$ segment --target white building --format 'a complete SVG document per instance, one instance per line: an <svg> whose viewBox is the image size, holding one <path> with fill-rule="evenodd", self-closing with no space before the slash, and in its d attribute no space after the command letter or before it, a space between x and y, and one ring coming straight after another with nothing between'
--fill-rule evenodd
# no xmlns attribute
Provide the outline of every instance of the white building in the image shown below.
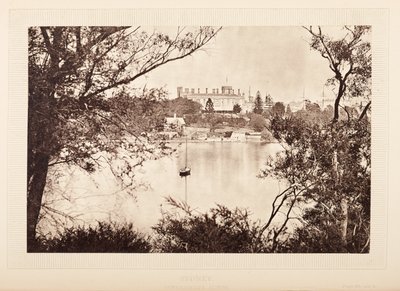
<svg viewBox="0 0 400 291"><path fill-rule="evenodd" d="M240 105L243 111L246 102L245 98L244 93L241 93L239 88L236 92L231 86L222 86L221 90L218 88L209 90L207 87L204 92L201 92L199 87L196 93L194 88L188 89L190 88L177 87L177 97L187 98L197 102L202 105L202 110L204 110L208 99L210 98L213 103L214 111L219 112L233 112L233 106L236 104Z"/></svg>
<svg viewBox="0 0 400 291"><path fill-rule="evenodd" d="M179 117L176 117L176 114L174 114L174 117L166 117L165 120L165 130L174 130L181 131L183 127L184 125L185 127L185 122L183 118Z"/></svg>

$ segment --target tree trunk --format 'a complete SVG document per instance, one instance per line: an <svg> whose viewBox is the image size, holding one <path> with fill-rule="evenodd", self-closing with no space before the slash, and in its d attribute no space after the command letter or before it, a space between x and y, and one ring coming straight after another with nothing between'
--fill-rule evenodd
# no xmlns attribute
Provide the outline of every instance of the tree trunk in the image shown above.
<svg viewBox="0 0 400 291"><path fill-rule="evenodd" d="M347 245L347 237L348 219L348 203L346 198L342 198L341 203L341 210L342 214L341 225L341 237L343 242L346 247Z"/></svg>
<svg viewBox="0 0 400 291"><path fill-rule="evenodd" d="M345 247L346 245L347 247L347 238L348 216L348 205L346 197L341 198L340 207L341 212L340 225L340 233L342 241ZM340 181L339 166L337 150L335 150L333 154L333 164L335 176L335 183L337 188L339 187ZM341 195L336 190L335 195Z"/></svg>
<svg viewBox="0 0 400 291"><path fill-rule="evenodd" d="M370 100L364 108L359 118L359 120L362 120L364 116L366 116L368 110L371 104L371 102Z"/></svg>
<svg viewBox="0 0 400 291"><path fill-rule="evenodd" d="M34 159L35 164L34 169L34 173L28 185L27 202L27 246L28 252L34 249L36 233L36 229L38 221L41 208L43 193L46 183L48 168L49 156L45 154L38 153Z"/></svg>
<svg viewBox="0 0 400 291"><path fill-rule="evenodd" d="M334 116L333 120L334 122L338 121L339 117L339 107L341 99L344 93L345 86L344 82L340 82L339 87L338 94L335 100L334 105Z"/></svg>

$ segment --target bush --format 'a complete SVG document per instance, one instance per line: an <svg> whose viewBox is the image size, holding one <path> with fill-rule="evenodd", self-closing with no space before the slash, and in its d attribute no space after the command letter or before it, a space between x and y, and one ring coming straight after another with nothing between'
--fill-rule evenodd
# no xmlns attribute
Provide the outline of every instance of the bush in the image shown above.
<svg viewBox="0 0 400 291"><path fill-rule="evenodd" d="M150 239L142 234L133 230L132 224L121 225L99 222L97 226L83 227L81 226L69 228L57 236L50 238L40 237L37 241L37 245L34 252L54 252L77 253L126 253L134 252L141 253L150 252L151 248Z"/></svg>
<svg viewBox="0 0 400 291"><path fill-rule="evenodd" d="M275 116L271 119L270 129L276 139L285 146L285 150L277 154L275 159L268 161L264 175L287 181L296 191L295 201L300 207L309 206L313 208L302 212L301 217L302 227L296 231L287 245L285 250L292 252L336 252L363 253L369 251L370 233L371 158L371 135L370 124L368 120L353 120L324 123L317 122L313 119L307 119L297 113L285 117Z"/></svg>
<svg viewBox="0 0 400 291"><path fill-rule="evenodd" d="M239 209L230 210L224 206L218 205L217 208L213 208L207 213L195 215L189 211L182 217L177 214L164 213L163 217L154 228L156 235L154 242L156 251L160 252L183 253L242 253L260 251L256 249L257 235L259 232L259 226L255 223L250 223L249 217L247 211Z"/></svg>
<svg viewBox="0 0 400 291"><path fill-rule="evenodd" d="M274 142L275 140L272 134L266 129L264 129L261 133L261 139L266 142Z"/></svg>
<svg viewBox="0 0 400 291"><path fill-rule="evenodd" d="M342 240L339 227L334 219L328 217L320 205L316 205L315 207L304 211L303 219L309 223L295 230L292 236L278 248L278 252L293 253L347 253L348 250ZM336 214L339 218L339 213Z"/></svg>
<svg viewBox="0 0 400 291"><path fill-rule="evenodd" d="M185 114L184 116L185 122L187 126L195 124L199 122L200 120L201 122L201 113L197 113L199 114Z"/></svg>
<svg viewBox="0 0 400 291"><path fill-rule="evenodd" d="M260 132L264 129L265 129L267 124L265 119L262 115L258 114L251 114L250 117L249 126L253 129L258 132Z"/></svg>

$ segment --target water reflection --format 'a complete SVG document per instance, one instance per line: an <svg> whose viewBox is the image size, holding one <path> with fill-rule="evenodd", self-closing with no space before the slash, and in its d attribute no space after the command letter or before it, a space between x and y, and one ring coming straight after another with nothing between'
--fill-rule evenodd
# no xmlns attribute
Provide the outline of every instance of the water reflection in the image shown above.
<svg viewBox="0 0 400 291"><path fill-rule="evenodd" d="M188 143L188 165L191 169L191 175L186 177L179 177L179 170L185 163L184 144L173 144L177 149L176 154L154 161L146 161L143 167L135 177L137 185L145 184L149 187L135 187L135 199L131 199L129 195L124 195L114 176L107 167L90 175L78 168L62 168L64 178L59 180L59 185L64 199L58 199L51 206L71 215L77 215L80 220L76 223L92 224L98 221L109 220L120 222L131 222L141 231L148 232L158 221L161 217L161 210L167 210L171 208L165 202L165 197L170 196L177 200L186 201L194 209L204 212L219 204L232 208L236 207L247 208L252 214L252 220L260 219L264 221L270 212L272 200L279 190L279 182L271 178L263 179L256 178L259 171L263 166L268 155L273 155L280 150L280 146L276 144L262 144L254 142L242 143L208 143ZM48 225L42 221L45 232L52 230L52 225ZM59 196L60 192L55 192L54 197Z"/></svg>
<svg viewBox="0 0 400 291"><path fill-rule="evenodd" d="M264 164L268 155L272 155L280 149L278 144L263 144L254 142L242 143L230 143L213 142L208 143L188 143L188 165L191 169L191 175L186 177L179 177L179 170L185 163L184 144L179 146L176 155L155 161L147 161L142 172L142 178L150 182L151 188L138 194L136 205L131 205L129 211L132 218L136 223L145 228L155 224L160 217L160 205L165 206L164 197L169 196L182 201L186 201L193 208L204 211L221 204L231 208L237 207L248 208L252 214L252 219L264 219L269 213L272 200L279 190L278 180L270 179L258 179L257 175Z"/></svg>

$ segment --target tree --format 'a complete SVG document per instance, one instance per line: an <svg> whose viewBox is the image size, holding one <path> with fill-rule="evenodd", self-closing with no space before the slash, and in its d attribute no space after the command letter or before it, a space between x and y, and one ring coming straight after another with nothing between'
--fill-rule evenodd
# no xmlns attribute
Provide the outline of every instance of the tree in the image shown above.
<svg viewBox="0 0 400 291"><path fill-rule="evenodd" d="M27 224L28 250L33 246L36 234L36 228L42 204L43 193L47 183L49 167L62 163L74 164L89 172L95 170L96 162L91 153L95 151L107 151L119 149L126 140L119 138L125 134L131 135L143 153L150 150L146 145L146 137L137 135L144 131L138 122L135 131L126 126L120 114L115 114L110 106L108 98L129 89L128 85L140 77L170 62L184 58L203 48L216 34L221 28L204 27L194 30L179 28L173 37L155 31L149 34L139 27L134 28L126 27L30 27L28 33L28 71L29 75L28 144L27 199ZM157 97L154 90L146 90L149 99ZM116 138L110 139L107 134L112 132Z"/></svg>
<svg viewBox="0 0 400 291"><path fill-rule="evenodd" d="M307 102L305 108L305 110L313 113L320 113L321 111L320 107L317 103Z"/></svg>
<svg viewBox="0 0 400 291"><path fill-rule="evenodd" d="M352 121L352 115L347 108L341 106L341 102L342 98L362 97L369 100L371 95L371 64L372 60L371 49L371 45L368 38L371 26L344 26L343 30L346 34L342 37L336 40L323 33L321 27L316 30L311 27L304 27L311 35L311 40L310 47L320 53L323 58L327 59L329 67L334 74L333 77L327 80L327 84L337 88L337 92L334 104L334 113L332 122L337 124L340 115L347 114L349 127ZM341 232L341 238L344 244L347 245L347 230L349 219L349 206L350 200L344 193L334 192L334 196L340 197L340 205L337 207L342 210L340 214ZM339 171L340 166L340 162L337 158L341 150L338 146L333 152L331 157L334 162L332 166L333 176L336 177L336 188L340 191L340 179L341 175ZM362 111L358 118L359 120L363 119L370 107L372 101L369 101ZM336 146L338 141L334 140ZM353 135L350 130L349 134Z"/></svg>
<svg viewBox="0 0 400 291"><path fill-rule="evenodd" d="M327 59L330 68L334 74L333 78L328 79L327 84L337 86L338 89L334 105L334 114L333 121L336 122L339 118L339 109L340 103L343 97L363 96L368 99L371 93L371 64L372 60L370 43L366 38L370 30L370 26L344 26L345 36L337 40L333 39L327 35L322 33L321 26L315 31L312 26L304 27L312 36L310 44L311 48L319 52L323 58ZM365 107L359 118L363 118L371 104L370 100Z"/></svg>
<svg viewBox="0 0 400 291"><path fill-rule="evenodd" d="M265 118L261 115L257 114L251 114L249 124L249 126L255 130L255 131L260 132L266 127L266 122Z"/></svg>
<svg viewBox="0 0 400 291"><path fill-rule="evenodd" d="M257 92L257 94L256 98L254 102L254 106L253 113L258 114L262 114L263 112L263 104L262 99L259 92Z"/></svg>
<svg viewBox="0 0 400 291"><path fill-rule="evenodd" d="M242 111L242 109L240 105L239 104L235 104L233 107L233 113L238 114Z"/></svg>
<svg viewBox="0 0 400 291"><path fill-rule="evenodd" d="M210 97L209 99L208 97L208 99L205 106L205 112L208 113L214 113L214 107L213 102Z"/></svg>
<svg viewBox="0 0 400 291"><path fill-rule="evenodd" d="M335 123L323 123L305 119L301 116L293 115L285 117L276 116L271 120L270 129L276 139L280 142L284 149L275 159L270 159L262 176L271 176L288 181L287 188L275 197L274 206L269 221L263 226L261 233L265 230L271 230L271 221L279 214L283 213L285 218L279 227L273 229L272 251L287 251L328 252L332 251L349 252L366 252L369 248L370 226L370 179L371 167L370 150L371 134L369 121L365 120L339 121ZM285 233L287 222L293 218L297 219L302 223L288 241L279 238ZM299 217L294 214L294 209L298 209L298 213L303 214ZM347 201L346 207L343 207L343 200ZM331 247L332 242L335 242L335 248Z"/></svg>
<svg viewBox="0 0 400 291"><path fill-rule="evenodd" d="M290 105L288 104L286 108L286 113L287 115L291 115L292 113L292 111Z"/></svg>
<svg viewBox="0 0 400 291"><path fill-rule="evenodd" d="M272 115L276 115L283 116L285 113L285 107L283 103L281 102L276 102L272 107L271 111Z"/></svg>
<svg viewBox="0 0 400 291"><path fill-rule="evenodd" d="M269 143L274 142L274 140L273 136L268 129L264 128L261 133L261 139L264 141Z"/></svg>
<svg viewBox="0 0 400 291"><path fill-rule="evenodd" d="M175 99L165 101L165 106L166 116L173 116L175 113L179 116L183 116L189 114L197 114L202 111L201 110L202 105L199 103L195 101L185 98L180 97Z"/></svg>
<svg viewBox="0 0 400 291"><path fill-rule="evenodd" d="M320 107L317 103L313 103L309 101L306 101L305 109L299 110L292 114L293 115L302 119L308 122L315 123L319 123L324 124L331 121L333 116L333 110L328 112L329 111L321 111ZM331 105L332 109L334 108Z"/></svg>

